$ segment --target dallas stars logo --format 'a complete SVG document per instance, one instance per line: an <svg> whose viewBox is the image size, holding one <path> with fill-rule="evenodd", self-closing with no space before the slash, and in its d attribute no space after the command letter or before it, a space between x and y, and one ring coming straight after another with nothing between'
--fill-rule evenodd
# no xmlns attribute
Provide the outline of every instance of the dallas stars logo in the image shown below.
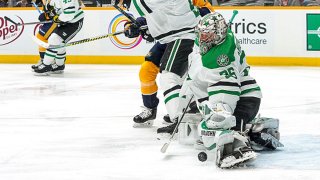
<svg viewBox="0 0 320 180"><path fill-rule="evenodd" d="M219 56L218 55L217 62L218 65L223 67L228 65L229 63L229 59L227 55L223 54Z"/></svg>

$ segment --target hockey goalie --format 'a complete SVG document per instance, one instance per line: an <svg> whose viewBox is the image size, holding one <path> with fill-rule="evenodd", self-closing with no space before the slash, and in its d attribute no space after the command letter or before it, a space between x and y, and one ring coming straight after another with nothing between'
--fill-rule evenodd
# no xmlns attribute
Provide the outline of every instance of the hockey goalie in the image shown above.
<svg viewBox="0 0 320 180"><path fill-rule="evenodd" d="M180 96L187 97L193 94L197 102L200 114L186 115L179 125L178 132L179 141L183 143L192 143L196 141L196 148L204 150L199 155L199 160L203 161L207 159L203 155L213 158L217 166L221 168L231 168L255 159L257 155L254 151L268 149L272 150L283 146L279 141L280 136L279 131L279 120L272 118L255 117L258 113L262 96L260 88L255 79L249 75L250 66L247 64L245 54L233 33L228 27L223 16L217 12L214 12L202 17L196 29L197 37L193 53L189 55L190 66L187 77L182 87ZM184 98L182 98L180 106L183 107Z"/></svg>

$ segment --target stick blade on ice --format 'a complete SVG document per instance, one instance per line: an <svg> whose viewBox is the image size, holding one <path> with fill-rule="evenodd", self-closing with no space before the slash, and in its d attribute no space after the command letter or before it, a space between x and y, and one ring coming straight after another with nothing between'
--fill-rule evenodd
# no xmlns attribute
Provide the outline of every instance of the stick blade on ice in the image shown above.
<svg viewBox="0 0 320 180"><path fill-rule="evenodd" d="M166 143L162 146L161 151L163 153L165 153L169 145L169 143Z"/></svg>

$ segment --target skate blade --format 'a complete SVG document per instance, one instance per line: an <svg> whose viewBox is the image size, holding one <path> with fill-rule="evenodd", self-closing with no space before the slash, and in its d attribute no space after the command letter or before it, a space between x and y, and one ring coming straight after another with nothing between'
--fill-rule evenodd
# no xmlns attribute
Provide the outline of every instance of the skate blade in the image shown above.
<svg viewBox="0 0 320 180"><path fill-rule="evenodd" d="M154 120L148 120L150 121L146 121L145 123L134 123L133 126L135 128L149 128L153 126Z"/></svg>
<svg viewBox="0 0 320 180"><path fill-rule="evenodd" d="M163 120L162 123L162 124L167 126L172 124L174 122L168 122Z"/></svg>
<svg viewBox="0 0 320 180"><path fill-rule="evenodd" d="M56 71L51 71L50 74L63 74L64 72L64 70L60 70Z"/></svg>
<svg viewBox="0 0 320 180"><path fill-rule="evenodd" d="M37 76L50 76L50 73L49 72L41 73L36 73L35 71L34 75Z"/></svg>
<svg viewBox="0 0 320 180"><path fill-rule="evenodd" d="M247 152L242 155L244 156L238 159L234 159L233 161L226 162L222 162L219 167L223 169L228 169L242 166L249 162L250 161L254 160L257 156L255 152L254 154L253 150L252 152ZM230 158L232 158L231 156Z"/></svg>

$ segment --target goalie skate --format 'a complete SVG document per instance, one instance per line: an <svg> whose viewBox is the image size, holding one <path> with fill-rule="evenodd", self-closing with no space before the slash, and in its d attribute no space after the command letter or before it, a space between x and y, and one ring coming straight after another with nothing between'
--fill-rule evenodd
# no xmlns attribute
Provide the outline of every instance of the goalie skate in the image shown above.
<svg viewBox="0 0 320 180"><path fill-rule="evenodd" d="M251 148L247 147L242 147L232 153L231 155L228 155L221 159L220 164L219 162L218 167L223 168L231 168L238 167L245 164L246 163L251 160L255 159L257 156L256 154Z"/></svg>

